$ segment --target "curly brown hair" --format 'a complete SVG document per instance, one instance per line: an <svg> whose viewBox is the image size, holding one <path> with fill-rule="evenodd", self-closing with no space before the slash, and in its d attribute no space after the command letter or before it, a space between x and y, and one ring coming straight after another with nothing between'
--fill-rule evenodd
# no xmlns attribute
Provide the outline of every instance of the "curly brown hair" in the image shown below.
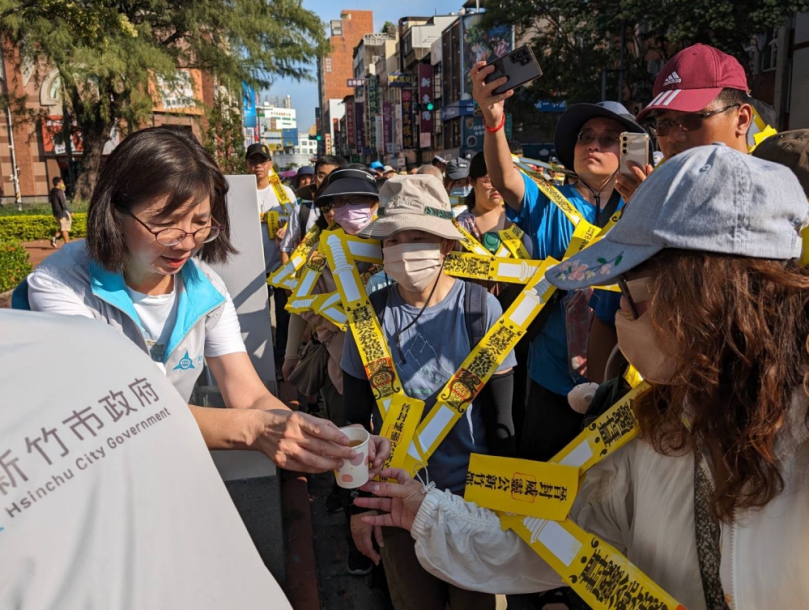
<svg viewBox="0 0 809 610"><path fill-rule="evenodd" d="M794 261L777 261L672 249L657 254L649 263L653 276L649 309L652 325L674 352L676 372L671 385L656 385L635 403L642 437L659 452L668 455L697 450L696 438L707 448L718 471L712 510L723 522L733 522L733 511L764 506L783 490L784 483L776 450L776 434L789 420L789 413L796 389L800 386L809 394L809 270ZM691 418L690 431L683 424L684 414Z"/></svg>

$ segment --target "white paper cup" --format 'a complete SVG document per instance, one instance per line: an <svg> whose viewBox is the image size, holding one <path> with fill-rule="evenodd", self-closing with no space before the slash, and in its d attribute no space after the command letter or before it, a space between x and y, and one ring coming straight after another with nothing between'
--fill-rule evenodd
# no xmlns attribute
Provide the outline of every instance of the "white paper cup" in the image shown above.
<svg viewBox="0 0 809 610"><path fill-rule="evenodd" d="M340 429L349 439L353 443L360 442L355 446L351 446L357 455L353 460L345 459L341 468L335 471L336 482L339 487L350 489L355 489L365 484L369 479L369 450L370 434L364 428L357 426L344 427Z"/></svg>

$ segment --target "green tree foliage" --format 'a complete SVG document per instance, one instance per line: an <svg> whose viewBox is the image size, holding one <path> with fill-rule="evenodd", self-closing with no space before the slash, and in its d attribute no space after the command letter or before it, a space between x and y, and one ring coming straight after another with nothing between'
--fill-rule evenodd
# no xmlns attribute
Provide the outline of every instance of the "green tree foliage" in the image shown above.
<svg viewBox="0 0 809 610"><path fill-rule="evenodd" d="M243 174L247 172L245 159L244 134L238 101L234 100L220 91L216 96L214 103L208 114L208 124L205 134L205 146L214 157L222 171L227 174Z"/></svg>
<svg viewBox="0 0 809 610"><path fill-rule="evenodd" d="M177 67L197 68L211 72L231 92L240 92L242 81L266 89L275 77L311 79L309 64L314 57L327 50L323 26L316 14L303 8L300 0L132 0L125 2L106 0L0 0L0 25L8 36L20 43L24 56L44 58L60 71L69 109L82 133L84 151L77 191L77 197L87 198L96 182L104 144L115 126L123 136L141 126L152 110L153 101L150 84L160 81L162 87L171 87L179 83Z"/></svg>
<svg viewBox="0 0 809 610"><path fill-rule="evenodd" d="M712 0L705 2L686 0L498 0L487 4L487 24L511 23L516 25L519 36L527 33L545 74L531 86L518 91L510 103L510 111L535 127L541 127L550 120L533 110L535 102L541 99L565 100L569 103L600 101L602 85L602 68L607 68L607 98L618 99L621 31L625 35L623 83L623 99L646 103L650 101L654 77L649 70L649 61L658 61L660 66L682 48L698 42L712 45L738 58L746 68L749 64L749 55L755 36L782 24L787 17L801 11L809 10L809 0Z"/></svg>

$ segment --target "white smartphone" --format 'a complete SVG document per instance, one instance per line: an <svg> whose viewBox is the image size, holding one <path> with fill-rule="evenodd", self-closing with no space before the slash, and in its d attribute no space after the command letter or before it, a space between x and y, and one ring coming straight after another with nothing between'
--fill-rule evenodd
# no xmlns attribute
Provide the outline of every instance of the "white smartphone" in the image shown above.
<svg viewBox="0 0 809 610"><path fill-rule="evenodd" d="M634 162L645 171L646 165L650 164L649 156L650 146L650 139L649 135L645 133L623 132L621 135L621 143L619 173L630 177L635 176L627 164L628 160Z"/></svg>

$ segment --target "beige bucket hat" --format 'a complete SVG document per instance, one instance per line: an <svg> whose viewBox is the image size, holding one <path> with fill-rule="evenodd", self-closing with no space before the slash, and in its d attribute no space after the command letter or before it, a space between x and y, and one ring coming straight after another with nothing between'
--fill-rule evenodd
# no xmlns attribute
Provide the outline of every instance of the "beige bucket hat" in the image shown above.
<svg viewBox="0 0 809 610"><path fill-rule="evenodd" d="M438 179L430 175L407 175L391 177L379 191L380 205L377 219L360 232L360 236L368 238L385 239L400 231L409 230L420 230L449 240L459 240L463 237L452 222L454 217L448 195Z"/></svg>

